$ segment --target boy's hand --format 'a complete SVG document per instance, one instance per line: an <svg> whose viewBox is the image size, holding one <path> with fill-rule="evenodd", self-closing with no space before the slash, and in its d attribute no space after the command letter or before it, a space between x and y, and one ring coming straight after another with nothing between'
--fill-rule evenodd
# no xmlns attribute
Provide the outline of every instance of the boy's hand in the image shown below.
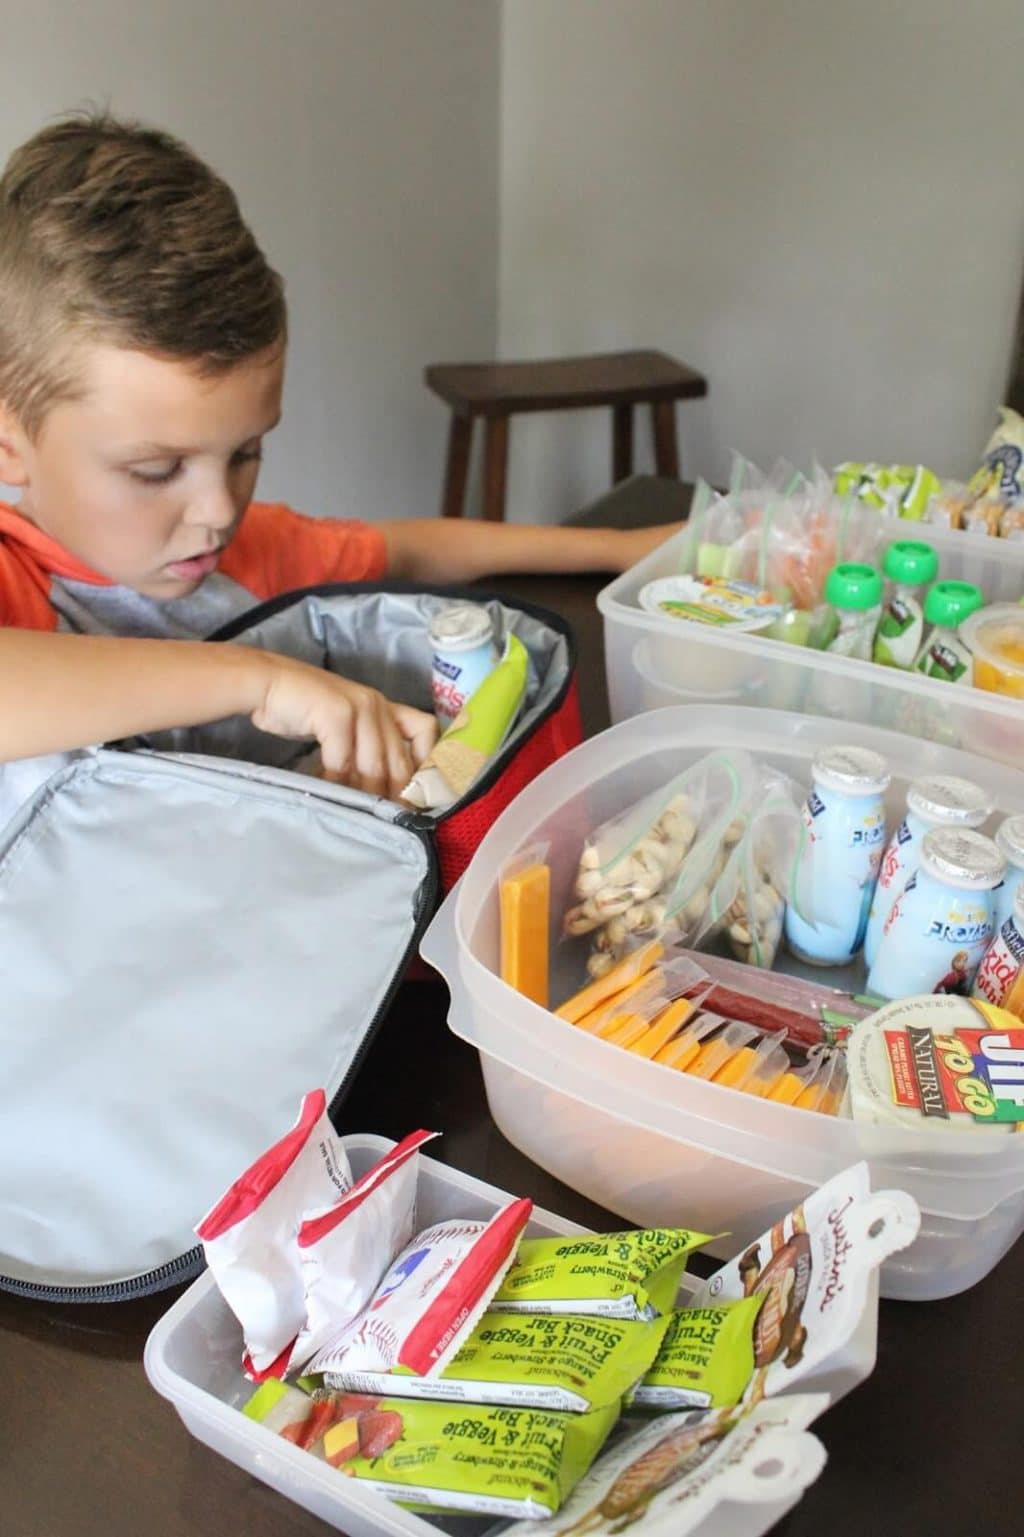
<svg viewBox="0 0 1024 1537"><path fill-rule="evenodd" d="M319 742L325 778L378 795L397 798L432 747L438 734L434 717L414 708L391 702L375 690L285 657L264 652L260 657L269 670L261 701L250 715L257 728L287 738L314 738Z"/></svg>

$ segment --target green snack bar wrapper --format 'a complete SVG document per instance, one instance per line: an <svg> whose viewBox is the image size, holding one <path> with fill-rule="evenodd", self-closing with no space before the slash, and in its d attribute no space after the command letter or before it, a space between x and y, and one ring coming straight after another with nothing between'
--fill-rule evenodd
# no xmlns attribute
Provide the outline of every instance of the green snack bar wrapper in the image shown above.
<svg viewBox="0 0 1024 1537"><path fill-rule="evenodd" d="M402 799L418 809L445 809L465 794L488 762L499 749L514 724L526 693L529 671L529 654L515 633L508 633L503 656L467 701L460 713L444 733L403 792Z"/></svg>
<svg viewBox="0 0 1024 1537"><path fill-rule="evenodd" d="M598 1454L620 1411L617 1401L586 1414L568 1415L531 1409L385 1399L329 1392L310 1400L280 1382L265 1382L250 1399L242 1412L341 1470L339 1476L352 1476L396 1502L413 1508L543 1520L556 1511ZM317 1416L314 1429L300 1439L289 1417L300 1407L305 1404L307 1425Z"/></svg>
<svg viewBox="0 0 1024 1537"><path fill-rule="evenodd" d="M522 1239L513 1263L490 1305L501 1312L585 1314L626 1319L650 1319L673 1309L689 1254L707 1243L710 1236L681 1229L654 1229L590 1236Z"/></svg>
<svg viewBox="0 0 1024 1537"><path fill-rule="evenodd" d="M655 1363L630 1397L630 1407L659 1410L730 1408L739 1402L755 1372L754 1329L765 1297L753 1296L715 1306L685 1309L674 1312Z"/></svg>
<svg viewBox="0 0 1024 1537"><path fill-rule="evenodd" d="M385 1373L325 1368L325 1383L331 1388L364 1393L385 1393L395 1397L533 1407L581 1414L617 1401L644 1376L654 1362L671 1318L668 1314L651 1321L630 1321L580 1316L487 1313L448 1365L440 1372L421 1377L399 1369Z"/></svg>

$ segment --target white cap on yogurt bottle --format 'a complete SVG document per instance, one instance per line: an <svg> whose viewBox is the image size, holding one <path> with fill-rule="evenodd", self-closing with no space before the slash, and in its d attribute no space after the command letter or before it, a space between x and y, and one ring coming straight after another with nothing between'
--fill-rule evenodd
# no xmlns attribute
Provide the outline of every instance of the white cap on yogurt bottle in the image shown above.
<svg viewBox="0 0 1024 1537"><path fill-rule="evenodd" d="M434 646L447 652L459 652L474 649L487 643L494 636L494 625L488 610L481 605L466 602L448 604L435 615L429 624L429 636Z"/></svg>
<svg viewBox="0 0 1024 1537"><path fill-rule="evenodd" d="M981 787L963 778L949 775L933 775L916 779L907 790L907 809L931 826L951 825L972 828L981 826L994 809L992 799Z"/></svg>
<svg viewBox="0 0 1024 1537"><path fill-rule="evenodd" d="M851 796L864 796L884 792L889 786L891 775L884 758L874 750L853 746L837 746L822 750L815 757L812 764L812 778L817 783L840 794Z"/></svg>
<svg viewBox="0 0 1024 1537"><path fill-rule="evenodd" d="M939 827L926 833L921 843L920 866L923 872L946 884L964 889L977 890L994 889L1002 880L1005 873L1005 860L994 840L970 828Z"/></svg>
<svg viewBox="0 0 1024 1537"><path fill-rule="evenodd" d="M1024 814L1016 814L1005 819L996 830L995 842L1009 865L1024 868Z"/></svg>

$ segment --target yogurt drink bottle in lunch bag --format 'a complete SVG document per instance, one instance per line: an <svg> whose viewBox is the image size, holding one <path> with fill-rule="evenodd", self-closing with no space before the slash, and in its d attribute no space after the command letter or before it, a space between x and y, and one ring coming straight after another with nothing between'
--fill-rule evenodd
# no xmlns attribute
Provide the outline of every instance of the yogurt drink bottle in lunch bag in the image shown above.
<svg viewBox="0 0 1024 1537"><path fill-rule="evenodd" d="M884 795L891 778L884 759L875 751L854 747L834 747L819 752L812 766L812 789L803 811L805 839L796 874L796 904L791 900L786 911L786 938L792 952L800 959L815 965L842 965L850 961L861 947L886 834Z"/></svg>
<svg viewBox="0 0 1024 1537"><path fill-rule="evenodd" d="M985 603L982 591L972 584L958 581L942 581L934 584L927 593L924 610L924 620L932 627L914 663L915 670L929 677L968 685L971 681L972 655L957 635L958 626Z"/></svg>
<svg viewBox="0 0 1024 1537"><path fill-rule="evenodd" d="M912 669L922 643L924 623L922 606L926 588L937 578L939 557L930 545L918 541L900 540L891 544L886 552L883 565L884 576L893 584L886 598L875 636L872 656L875 663L905 669Z"/></svg>
<svg viewBox="0 0 1024 1537"><path fill-rule="evenodd" d="M826 580L825 597L834 614L833 635L826 648L830 653L870 661L876 628L880 619L883 587L881 575L873 566L848 561L833 567Z"/></svg>
<svg viewBox="0 0 1024 1537"><path fill-rule="evenodd" d="M468 603L452 603L438 612L430 622L429 635L433 648L432 695L435 714L442 732L454 721L469 698L494 668L498 659L493 623L487 610L479 605Z"/></svg>
<svg viewBox="0 0 1024 1537"><path fill-rule="evenodd" d="M968 995L981 961L993 938L993 890L1002 878L1005 862L994 841L976 830L946 827L930 830L922 840L918 869L908 878L885 923L876 956L867 978L867 993L890 1000L930 993Z"/></svg>
<svg viewBox="0 0 1024 1537"><path fill-rule="evenodd" d="M980 827L992 810L992 804L985 792L972 782L952 776L930 776L913 782L908 791L906 814L885 850L872 902L864 944L865 961L869 967L873 964L884 924L893 903L918 865L920 845L925 833L932 828L945 825L972 828Z"/></svg>
<svg viewBox="0 0 1024 1537"><path fill-rule="evenodd" d="M1018 886L1012 913L996 931L995 936L980 965L972 990L972 997L985 1000L1024 1019L1024 886Z"/></svg>
<svg viewBox="0 0 1024 1537"><path fill-rule="evenodd" d="M994 925L997 933L1013 912L1016 892L1024 880L1024 815L1018 814L1005 819L996 830L995 841L1006 862L1006 872L1004 880L996 889L994 895Z"/></svg>

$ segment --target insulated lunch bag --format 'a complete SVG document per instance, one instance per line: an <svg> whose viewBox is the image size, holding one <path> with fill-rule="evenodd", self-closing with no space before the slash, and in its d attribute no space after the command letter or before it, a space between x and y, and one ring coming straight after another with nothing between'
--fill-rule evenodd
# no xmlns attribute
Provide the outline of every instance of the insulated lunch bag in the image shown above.
<svg viewBox="0 0 1024 1537"><path fill-rule="evenodd" d="M435 816L291 771L310 745L271 738L240 718L69 755L0 829L0 1049L5 1096L0 1128L0 1289L62 1301L114 1301L186 1281L203 1266L192 1228L232 1180L292 1123L303 1091L322 1085L335 1117L440 895L457 878L486 826L529 779L580 739L573 638L558 616L472 593L341 587L306 591L264 604L218 634L334 669L410 703L430 709L429 617L452 596L487 603L499 636L513 629L530 653L526 706L503 748L460 803Z"/></svg>

